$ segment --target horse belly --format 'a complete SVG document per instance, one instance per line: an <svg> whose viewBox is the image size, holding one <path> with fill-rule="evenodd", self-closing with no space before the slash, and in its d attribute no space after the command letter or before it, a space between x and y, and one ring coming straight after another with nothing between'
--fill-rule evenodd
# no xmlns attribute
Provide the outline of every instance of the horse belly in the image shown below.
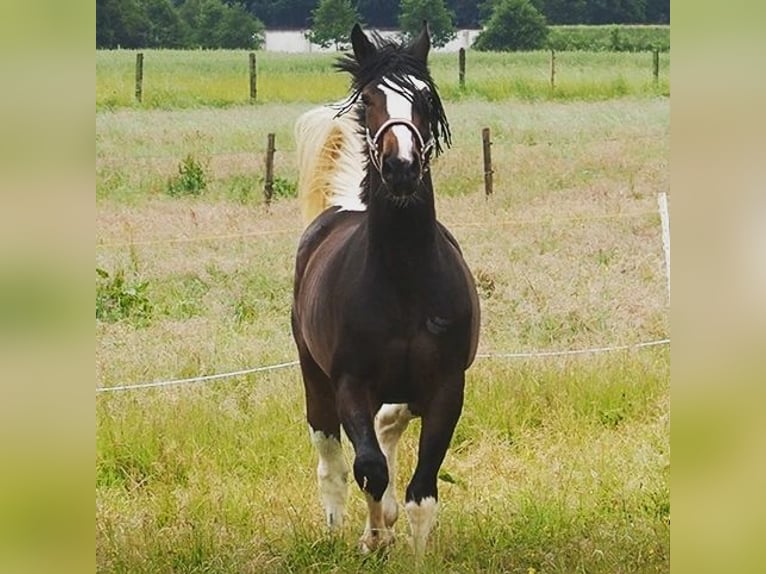
<svg viewBox="0 0 766 574"><path fill-rule="evenodd" d="M434 342L423 336L419 336L408 340L404 339L394 340L387 345L380 362L379 394L382 401L390 403L400 403L413 402L417 400L434 379L439 369L438 350Z"/></svg>

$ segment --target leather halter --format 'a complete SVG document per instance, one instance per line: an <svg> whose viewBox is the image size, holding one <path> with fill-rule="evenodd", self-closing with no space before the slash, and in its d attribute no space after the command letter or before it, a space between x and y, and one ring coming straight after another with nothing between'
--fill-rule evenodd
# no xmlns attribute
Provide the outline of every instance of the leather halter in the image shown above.
<svg viewBox="0 0 766 574"><path fill-rule="evenodd" d="M374 136L372 136L369 128L366 128L365 134L368 145L370 159L377 170L380 173L382 169L378 144L385 131L396 125L402 125L408 128L415 136L420 148L420 170L421 176L428 171L431 152L435 144L433 134L431 134L429 140L425 142L417 127L409 120L402 118L390 118L379 127Z"/></svg>

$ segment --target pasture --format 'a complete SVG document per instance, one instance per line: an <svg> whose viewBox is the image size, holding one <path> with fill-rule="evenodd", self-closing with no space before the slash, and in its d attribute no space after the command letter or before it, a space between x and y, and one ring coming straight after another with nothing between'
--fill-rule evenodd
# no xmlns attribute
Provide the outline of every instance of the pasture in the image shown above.
<svg viewBox="0 0 766 574"><path fill-rule="evenodd" d="M440 475L440 513L421 572L668 572L670 527L669 349L666 345L577 355L503 357L503 353L589 349L659 340L669 336L668 301L656 194L669 188L669 102L651 88L626 97L564 98L489 97L450 89L438 55L434 61L455 145L432 165L438 215L456 235L477 280L483 313L480 355L468 373L465 407ZM284 95L270 99L263 74L264 103L245 105L247 70L242 66L242 99L228 86L215 101L198 101L187 94L219 88L218 77L169 81L162 101L133 106L130 70L125 100L112 84L123 59L132 64L131 52L97 53L96 170L96 265L97 269L96 386L103 387L197 376L292 362L296 357L289 326L293 256L301 228L298 202L290 195L296 178L292 125L311 102L340 99L344 92L344 79L325 70L315 82L284 72ZM354 547L363 527L364 499L352 483L346 526L338 537L328 536L316 490L315 455L309 442L299 370L290 366L244 376L162 388L99 393L96 398L96 565L102 572L399 572L413 569L404 516L397 525L398 541L386 556L360 557ZM192 158L206 184L198 196L171 197L167 188L185 158ZM282 193L267 207L261 198L266 133L276 133L275 173ZM480 128L491 127L495 195L484 199ZM401 478L412 473L418 427L414 422L402 439L399 456ZM307 56L284 57L283 67L309 65ZM484 90L502 92L504 79L486 80ZM646 82L651 85L651 59L647 55ZM589 68L582 76L598 78L601 72ZM228 58L227 53L204 53L202 57Z"/></svg>
<svg viewBox="0 0 766 574"><path fill-rule="evenodd" d="M466 57L465 88L460 88L458 78L458 55L450 53L435 53L430 56L431 71L443 98L449 100L474 99L500 101L512 98L528 101L549 100L599 100L630 96L650 97L670 94L669 53L660 54L658 83L653 83L652 52L556 52L555 90L550 89L550 52L491 53L468 50ZM205 106L221 107L244 104L249 102L248 55L246 51L221 50L211 51L144 50L144 72L143 105L134 100L136 52L130 49L96 52L96 110L130 107L172 109ZM257 52L258 101L263 103L326 102L341 97L348 81L331 67L337 54L288 54Z"/></svg>

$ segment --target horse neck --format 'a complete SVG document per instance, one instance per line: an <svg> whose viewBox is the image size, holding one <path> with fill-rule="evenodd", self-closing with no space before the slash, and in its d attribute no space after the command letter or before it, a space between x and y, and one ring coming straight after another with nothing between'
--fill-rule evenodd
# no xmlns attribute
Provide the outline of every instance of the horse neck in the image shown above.
<svg viewBox="0 0 766 574"><path fill-rule="evenodd" d="M413 270L417 269L419 264L430 256L436 232L436 218L433 189L429 172L424 174L421 184L422 188L417 191L419 197L408 205L401 207L397 206L381 192L376 193L372 192L373 186L381 186L380 176L373 172L368 178L369 191L368 196L368 250L372 255L383 258L384 262L398 266L411 262ZM399 270L408 269L406 265Z"/></svg>

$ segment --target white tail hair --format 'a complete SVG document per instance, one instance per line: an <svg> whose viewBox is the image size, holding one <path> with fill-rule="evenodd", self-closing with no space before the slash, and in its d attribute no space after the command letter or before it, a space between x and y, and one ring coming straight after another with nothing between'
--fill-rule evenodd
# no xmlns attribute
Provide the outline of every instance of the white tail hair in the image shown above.
<svg viewBox="0 0 766 574"><path fill-rule="evenodd" d="M298 195L301 206L304 224L307 225L327 207L337 206L345 210L361 211L366 209L359 196L364 175L363 162L363 142L355 120L347 114L337 117L333 107L320 107L308 111L301 115L296 122L294 131L297 149L297 160L299 173L298 184Z"/></svg>

